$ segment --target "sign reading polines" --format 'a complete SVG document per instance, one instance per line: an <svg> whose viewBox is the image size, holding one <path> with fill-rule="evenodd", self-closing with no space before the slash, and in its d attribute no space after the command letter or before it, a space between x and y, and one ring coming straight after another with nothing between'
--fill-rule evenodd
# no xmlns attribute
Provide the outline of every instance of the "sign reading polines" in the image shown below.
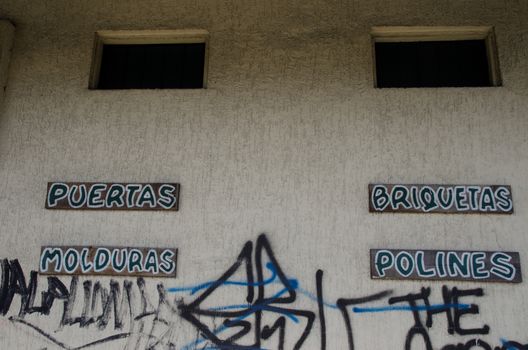
<svg viewBox="0 0 528 350"><path fill-rule="evenodd" d="M510 186L492 185L415 185L385 184L369 184L369 212L396 212L419 213L480 213L513 214L513 202Z"/></svg>
<svg viewBox="0 0 528 350"><path fill-rule="evenodd" d="M427 250L403 250L381 249L370 249L371 278L375 279L444 280L455 280L485 282L501 282L518 283L522 282L522 278L519 253L515 252L489 251Z"/></svg>
<svg viewBox="0 0 528 350"><path fill-rule="evenodd" d="M93 210L178 210L180 185L176 183L99 183L87 182L83 183L73 182L50 182L47 187L46 206L47 209L70 209Z"/></svg>
<svg viewBox="0 0 528 350"><path fill-rule="evenodd" d="M119 247L97 247L75 246L43 246L39 261L39 270L41 274L54 275L103 275L126 276L163 277L176 277L177 249L167 248L141 248Z"/></svg>

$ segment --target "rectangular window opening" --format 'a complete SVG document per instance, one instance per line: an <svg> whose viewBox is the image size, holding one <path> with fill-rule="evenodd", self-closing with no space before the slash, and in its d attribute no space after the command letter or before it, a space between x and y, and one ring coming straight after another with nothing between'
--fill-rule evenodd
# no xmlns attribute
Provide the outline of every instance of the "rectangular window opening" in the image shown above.
<svg viewBox="0 0 528 350"><path fill-rule="evenodd" d="M379 88L443 87L475 87L500 86L501 82L495 41L492 27L374 27L372 31L373 45L375 86Z"/></svg>
<svg viewBox="0 0 528 350"><path fill-rule="evenodd" d="M206 87L207 67L207 32L202 30L165 30L163 31L100 31L96 33L95 47L89 88L94 89L200 89Z"/></svg>

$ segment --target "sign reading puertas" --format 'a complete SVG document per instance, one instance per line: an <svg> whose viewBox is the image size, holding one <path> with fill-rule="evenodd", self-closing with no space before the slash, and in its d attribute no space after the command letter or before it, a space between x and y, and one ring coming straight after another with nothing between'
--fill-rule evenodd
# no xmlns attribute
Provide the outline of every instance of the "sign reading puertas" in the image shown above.
<svg viewBox="0 0 528 350"><path fill-rule="evenodd" d="M53 246L43 246L39 261L39 270L41 274L48 275L102 275L125 276L162 277L176 277L176 269L177 249L167 248L141 248L119 247Z"/></svg>
<svg viewBox="0 0 528 350"><path fill-rule="evenodd" d="M386 184L369 184L369 212L376 212L432 213L480 213L513 214L513 204L510 186L494 185L416 185Z"/></svg>
<svg viewBox="0 0 528 350"><path fill-rule="evenodd" d="M419 280L454 280L484 282L498 282L521 283L522 279L519 252L488 251L428 250L370 249L371 279L395 279L400 280L404 279Z"/></svg>
<svg viewBox="0 0 528 350"><path fill-rule="evenodd" d="M78 182L50 182L47 187L46 206L47 209L72 209L95 210L167 210L178 211L180 185L176 183L100 183L86 182L82 183Z"/></svg>

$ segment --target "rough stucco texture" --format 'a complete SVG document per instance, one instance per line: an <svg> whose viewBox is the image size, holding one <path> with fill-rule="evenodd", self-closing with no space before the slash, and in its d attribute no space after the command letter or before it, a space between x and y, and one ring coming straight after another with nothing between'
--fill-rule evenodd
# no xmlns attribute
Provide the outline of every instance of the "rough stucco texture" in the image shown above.
<svg viewBox="0 0 528 350"><path fill-rule="evenodd" d="M528 343L525 321L528 315L527 284L448 282L375 281L370 279L368 250L374 248L500 250L520 252L522 266L528 266L526 226L528 217L528 21L528 2L523 0L457 1L409 0L206 1L36 0L1 2L0 17L9 19L17 26L7 85L0 116L0 257L19 260L26 277L37 268L41 245L123 245L179 248L178 275L175 279L146 281L150 303L158 305L157 282L167 287L190 286L217 279L234 263L245 242L266 233L278 262L288 277L296 278L303 289L315 294L315 271L323 269L325 300L334 305L338 298L357 298L392 289L394 296L420 292L420 287L431 287L431 304L443 303L441 285L463 289L483 288L483 297L464 297L461 302L479 304L479 314L461 317L462 328L490 327L487 335L449 334L446 313L436 315L428 332L434 349L478 338L496 347L505 339ZM494 25L504 86L495 88L373 89L370 27L377 25ZM210 31L209 77L207 90L96 91L87 89L95 30L107 29L157 29L161 28L201 28ZM515 210L513 215L464 215L368 214L367 184L378 183L508 184L512 186ZM48 316L33 312L23 319L41 329L43 333L8 317L17 315L21 301L18 295L0 322L0 349L70 349L120 333L133 332L133 336L97 345L93 349L149 349L148 340L139 333L150 333L154 318L123 322L123 330L115 330L112 316L107 327L60 324L65 300L55 300ZM180 212L51 211L43 209L47 181L179 182L182 187ZM405 339L414 322L411 311L351 315L356 349L404 349ZM295 303L282 306L313 311L317 317L301 349L320 349L325 336L328 349L348 349L347 333L341 311L326 307L326 330L323 334L316 302L299 292ZM174 312L158 324L169 329L154 349L181 349L201 336L195 326ZM245 288L222 287L207 307L246 303ZM286 317L286 349L292 349L308 321ZM73 317L82 314L83 281L99 282L109 289L110 278L82 278L79 283ZM40 276L35 304L40 306L41 292L47 290L47 278ZM169 294L168 299L190 302L199 294ZM262 348L278 349L278 334L262 342ZM263 311L263 324L272 325L279 315ZM239 343L249 345L254 341L254 317L250 317L253 329ZM202 322L219 327L224 320L203 318ZM388 306L387 297L367 305ZM411 349L424 348L418 335ZM280 290L280 285L271 285L269 294ZM70 278L59 278L70 289ZM137 299L140 290L132 280ZM211 344L204 340L195 349ZM242 272L233 279L246 279ZM125 279L114 278L122 286Z"/></svg>

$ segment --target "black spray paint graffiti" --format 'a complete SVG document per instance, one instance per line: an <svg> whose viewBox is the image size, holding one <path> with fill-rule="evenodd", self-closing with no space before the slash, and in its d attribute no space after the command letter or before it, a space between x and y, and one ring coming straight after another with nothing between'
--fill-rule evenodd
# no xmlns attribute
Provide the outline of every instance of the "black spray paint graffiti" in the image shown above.
<svg viewBox="0 0 528 350"><path fill-rule="evenodd" d="M157 285L157 305L155 306L147 292L145 280L140 277L134 282L125 280L121 286L116 280L111 280L108 288L103 286L101 282L88 280L83 282L81 288L77 277L72 277L68 287L58 278L54 276L47 277L47 288L41 292L40 305L35 305L38 287L37 271L31 271L28 283L18 261L4 259L1 264L2 268L2 276L0 288L0 313L4 316L8 315L16 295L20 296L20 307L17 314L8 317L13 323L25 325L59 348L70 350L77 350L102 346L107 343L122 340L126 341L125 349L140 349L140 344L145 349L175 349L166 337L168 333L160 329L170 327L170 315L178 315L178 310L166 300L166 291L162 284ZM62 310L58 329L76 325L81 328L95 328L101 331L111 328L116 333L79 346L71 346L53 336L53 332L43 330L26 319L30 314L49 315L56 302L62 302ZM79 306L83 309L79 315L73 315L73 310Z"/></svg>
<svg viewBox="0 0 528 350"><path fill-rule="evenodd" d="M343 340L350 350L357 349L353 323L361 321L361 314L405 311L414 318L401 346L406 350L436 349L449 350L528 350L528 345L506 340L494 347L479 337L491 333L488 325L470 328L464 326L466 317L475 316L480 312L477 305L464 303L467 297L482 297L484 293L481 288L465 289L442 287L442 301L438 304L430 302L431 288L423 288L417 293L398 295L389 290L366 296L339 299L334 303L324 299L323 271L318 270L315 275L315 294L302 288L298 280L287 275L279 263L266 236L261 234L254 245L250 240L245 244L235 262L218 279L192 286L167 288L159 283L156 296L149 295L143 277L133 281L126 280L121 284L113 280L106 287L99 281L79 281L77 277L69 278L68 286L60 279L54 276L47 277L46 286L39 288L38 272L32 271L27 280L17 260L3 260L0 290L0 313L16 324L25 326L57 347L68 350L97 349L120 346L124 349L175 350L236 349L252 350L269 349L307 349L307 338L319 336L318 342L321 350L327 350L326 318L328 312L340 312L343 322ZM112 334L81 345L72 346L58 339L55 332L42 329L32 321L32 317L50 317L50 312L60 310L61 315L58 328L75 327L113 332ZM441 347L433 346L429 332L438 316L447 319L447 334L451 336L475 336L470 341L448 344ZM183 340L174 334L181 333L182 322L195 329L195 340ZM241 289L243 297L242 303L225 305L226 295L237 294ZM306 298L313 301L313 308L306 309L307 302L298 303ZM16 299L20 299L20 307L12 311ZM295 307L301 303L305 308Z"/></svg>

